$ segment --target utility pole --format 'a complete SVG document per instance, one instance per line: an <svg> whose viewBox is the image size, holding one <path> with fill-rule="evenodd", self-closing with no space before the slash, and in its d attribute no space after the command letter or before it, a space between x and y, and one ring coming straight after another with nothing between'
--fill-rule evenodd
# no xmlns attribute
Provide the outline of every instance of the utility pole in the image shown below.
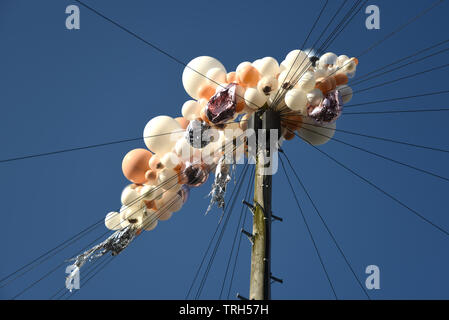
<svg viewBox="0 0 449 320"><path fill-rule="evenodd" d="M271 212L272 182L272 160L273 154L272 145L276 146L281 133L280 116L278 112L267 109L255 113L250 122L250 126L255 130L257 143L256 152L255 182L254 187L254 203L252 208L253 216L252 246L251 261L250 291L249 300L267 300L271 298L271 267L271 226L272 216ZM276 135L276 141L271 141L272 139L270 132L271 128L277 130Z"/></svg>

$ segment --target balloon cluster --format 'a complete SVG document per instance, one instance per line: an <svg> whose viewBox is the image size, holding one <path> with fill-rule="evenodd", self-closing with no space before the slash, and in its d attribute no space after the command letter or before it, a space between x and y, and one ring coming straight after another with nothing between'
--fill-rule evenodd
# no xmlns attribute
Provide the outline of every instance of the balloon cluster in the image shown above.
<svg viewBox="0 0 449 320"><path fill-rule="evenodd" d="M179 210L187 200L190 188L205 184L212 169L219 170L220 159L224 156L223 146L235 142L235 137L248 129L248 120L254 113L269 108L280 113L283 140L290 140L296 135L314 145L323 144L331 138L335 130L335 121L341 114L343 105L352 99L352 89L346 85L355 72L359 60L343 55L338 56L333 53L326 53L320 57L313 57L300 50L292 50L281 63L271 57L265 57L252 62L246 61L239 64L235 71L227 72L224 66L217 59L206 56L197 57L187 64L182 75L182 82L185 90L192 99L185 102L182 106L182 117L157 116L149 121L145 127L143 135L147 149L134 149L127 153L122 162L123 175L132 183L123 190L121 197L122 207L119 212L112 212L107 215L105 223L110 230L119 230L131 225L140 230L153 230L159 221L169 219L173 213ZM232 138L224 134L225 129L231 129L237 132ZM221 175L223 181L228 181L227 174L229 168L220 169L227 173Z"/></svg>

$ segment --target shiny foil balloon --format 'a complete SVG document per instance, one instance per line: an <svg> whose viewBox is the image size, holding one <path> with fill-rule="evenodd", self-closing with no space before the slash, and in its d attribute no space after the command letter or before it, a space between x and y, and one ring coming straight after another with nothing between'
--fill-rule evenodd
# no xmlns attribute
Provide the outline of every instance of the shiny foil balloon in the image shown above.
<svg viewBox="0 0 449 320"><path fill-rule="evenodd" d="M186 166L186 168L183 173L183 177L185 180L185 184L189 185L187 186L197 187L203 184L207 181L209 173L206 169L204 164L190 164Z"/></svg>
<svg viewBox="0 0 449 320"><path fill-rule="evenodd" d="M343 109L343 104L341 94L337 89L326 94L321 102L318 106L310 108L308 112L309 117L313 119L319 123L329 123L333 122L340 116Z"/></svg>
<svg viewBox="0 0 449 320"><path fill-rule="evenodd" d="M208 145L211 141L211 136L206 134L211 127L206 123L198 120L192 120L189 124L186 130L185 137L191 146L195 148L203 148Z"/></svg>
<svg viewBox="0 0 449 320"><path fill-rule="evenodd" d="M211 98L207 104L206 109L206 115L209 121L214 124L220 124L224 122L228 121L232 119L236 111L236 89L237 85L235 83L231 83L224 89L218 92L213 96Z"/></svg>

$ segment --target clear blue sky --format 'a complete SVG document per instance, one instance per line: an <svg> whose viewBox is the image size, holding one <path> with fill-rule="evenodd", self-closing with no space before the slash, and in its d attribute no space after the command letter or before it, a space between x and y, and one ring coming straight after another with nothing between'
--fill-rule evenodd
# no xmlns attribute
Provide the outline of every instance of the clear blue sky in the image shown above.
<svg viewBox="0 0 449 320"><path fill-rule="evenodd" d="M181 82L182 67L81 6L81 30L70 31L65 28L65 7L75 2L66 0L32 1L0 1L0 159L142 136L146 121L160 114L178 116L187 97ZM360 279L365 280L365 266L377 264L381 272L381 289L369 292L373 299L412 298L449 298L448 251L449 238L296 138L284 144L286 151ZM121 190L127 183L121 172L122 157L131 149L145 146L142 140L99 148L0 164L1 250L0 276L4 276L119 207ZM231 71L242 61L272 56L281 61L289 51L301 45L322 5L322 1L176 1L151 1L85 0L92 6L183 61L202 55L215 56ZM86 299L183 299L219 218L217 209L204 217L210 183L192 191L189 201L170 221L160 223L156 230L142 235L74 297ZM285 283L272 285L272 298L277 299L333 299L331 291L283 174L279 172L273 179L273 212L285 220L273 225L272 272ZM321 148L443 228L449 229L448 182L372 156L335 142L330 142ZM342 116L336 128L448 149L448 112L381 115ZM386 41L361 58L357 74L361 75L447 38L449 5L446 1L437 8ZM430 5L433 1L373 1L381 10L381 30L365 29L365 15L362 11L331 46L330 51L355 56ZM339 299L363 299L364 295L302 191L295 186ZM338 133L335 137L449 178L449 154L404 146ZM351 104L448 89L447 68L355 95ZM237 206L201 297L215 300L218 296L240 208ZM90 235L42 265L28 276L0 290L0 298L7 299L105 231L102 225ZM357 111L446 107L447 94L366 106L350 109ZM449 55L445 53L357 86L355 90L446 63ZM232 295L237 292L248 296L250 243L243 239ZM64 284L64 267L25 294L22 298L47 299ZM341 1L331 1L317 30L311 37L315 40Z"/></svg>

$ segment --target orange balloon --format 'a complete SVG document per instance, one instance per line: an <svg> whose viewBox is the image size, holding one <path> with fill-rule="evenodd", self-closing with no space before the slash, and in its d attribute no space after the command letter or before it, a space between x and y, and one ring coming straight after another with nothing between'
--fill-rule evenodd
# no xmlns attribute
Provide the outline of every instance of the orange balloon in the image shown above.
<svg viewBox="0 0 449 320"><path fill-rule="evenodd" d="M251 65L247 65L239 70L237 74L237 79L239 83L240 84L247 87L256 87L258 82L260 79L260 74L256 68Z"/></svg>
<svg viewBox="0 0 449 320"><path fill-rule="evenodd" d="M324 94L334 89L335 89L336 83L335 79L332 77L328 78L322 77L316 80L315 88L318 88Z"/></svg>
<svg viewBox="0 0 449 320"><path fill-rule="evenodd" d="M209 100L215 93L215 88L212 86L208 84L203 84L198 90L198 97L200 98Z"/></svg>
<svg viewBox="0 0 449 320"><path fill-rule="evenodd" d="M185 165L182 161L181 163L180 163L174 168L172 169L179 174L183 169L184 171Z"/></svg>
<svg viewBox="0 0 449 320"><path fill-rule="evenodd" d="M236 72L229 72L226 76L226 82L228 83L232 83L237 81L237 77Z"/></svg>
<svg viewBox="0 0 449 320"><path fill-rule="evenodd" d="M333 76L334 77L336 81L336 85L338 86L343 85L348 83L348 78L346 74L342 73L339 73Z"/></svg>
<svg viewBox="0 0 449 320"><path fill-rule="evenodd" d="M149 169L149 162L152 157L152 153L148 150L139 148L140 149L134 149L127 153L123 159L122 164L122 170L125 177L129 180L137 184L141 184L146 182L145 174Z"/></svg>
<svg viewBox="0 0 449 320"><path fill-rule="evenodd" d="M334 90L335 89L337 84L336 83L336 78L332 76L330 77L328 77L327 80L330 84L331 88L330 91Z"/></svg>
<svg viewBox="0 0 449 320"><path fill-rule="evenodd" d="M241 100L237 102L236 107L236 112L238 113L242 112L245 107L245 105L246 105L244 100Z"/></svg>
<svg viewBox="0 0 449 320"><path fill-rule="evenodd" d="M202 108L200 112L200 114L201 120L209 124L210 124L210 121L207 116L205 112L207 110L204 108Z"/></svg>
<svg viewBox="0 0 449 320"><path fill-rule="evenodd" d="M182 129L186 129L189 123L190 122L183 117L178 117L174 119L180 124L180 125Z"/></svg>

